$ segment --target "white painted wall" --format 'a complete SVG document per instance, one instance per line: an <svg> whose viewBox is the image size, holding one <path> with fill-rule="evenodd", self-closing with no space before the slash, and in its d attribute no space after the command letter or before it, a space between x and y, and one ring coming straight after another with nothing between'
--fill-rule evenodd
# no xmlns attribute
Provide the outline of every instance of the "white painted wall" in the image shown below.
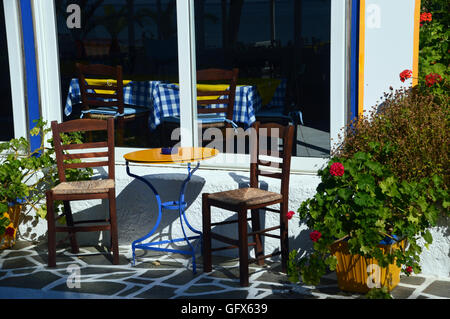
<svg viewBox="0 0 450 319"><path fill-rule="evenodd" d="M363 106L365 112L370 111L374 106L378 105L382 102L381 98L385 92L389 92L389 87L392 86L394 90L403 87L410 87L412 79L408 79L405 83L400 82L399 74L406 69L413 70L414 38L414 1L410 0L366 0L365 24L364 59L364 101Z"/></svg>
<svg viewBox="0 0 450 319"><path fill-rule="evenodd" d="M116 188L119 241L121 245L131 244L132 241L147 234L156 222L157 214L156 200L151 192L145 184L127 175L124 165L116 165ZM237 188L249 182L249 173L245 171L199 169L193 176L187 187L186 198L188 204L187 215L189 221L194 228L201 230L202 223L201 208L201 192L215 192ZM434 240L428 251L425 247L421 262L423 274L441 277L450 277L450 250L449 221L441 220L438 226L431 230ZM187 169L170 167L140 165L131 167L131 172L144 177L151 181L160 194L162 201L176 200L179 187L187 174ZM320 180L316 175L292 174L290 182L289 209L296 212L301 202L315 194L315 190ZM310 230L299 220L297 213L289 222L289 229L290 249L299 249L304 250L311 249L312 244L309 238ZM151 239L155 241L181 237L182 233L176 211L165 211L163 215L160 227L156 233ZM92 219L92 214L100 216L107 214L107 205L102 205L101 200L71 202L77 220L81 219L87 212ZM102 238L99 233L78 233L80 244L94 245L98 242L110 243L108 239ZM212 213L212 222L227 219L233 215L228 212L213 208ZM278 240L271 238L266 238L265 245L265 254L269 253L278 248ZM261 187L273 191L279 191L279 186L272 182L271 178L262 178ZM261 220L264 226L275 225L277 214L268 212ZM220 231L229 236L237 236L236 224L222 226ZM46 224L42 222L35 228L35 238L45 235L46 229ZM238 257L237 250L226 250L215 253ZM177 249L183 249L181 244L177 243ZM25 231L26 226L22 226L21 231ZM212 242L217 246L223 243ZM188 235L193 234L188 231Z"/></svg>

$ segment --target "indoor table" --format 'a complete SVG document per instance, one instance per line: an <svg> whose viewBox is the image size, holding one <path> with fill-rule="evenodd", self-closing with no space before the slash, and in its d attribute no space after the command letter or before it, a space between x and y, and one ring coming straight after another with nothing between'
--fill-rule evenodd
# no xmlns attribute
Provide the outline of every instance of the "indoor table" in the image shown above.
<svg viewBox="0 0 450 319"><path fill-rule="evenodd" d="M187 207L185 200L185 193L186 187L192 176L199 167L201 161L214 157L219 153L217 149L200 147L179 147L177 148L155 148L137 151L125 154L124 158L126 161L126 171L128 175L142 181L153 193L156 199L158 207L158 215L156 223L152 229L143 237L133 241L132 246L133 265L135 265L135 249L153 250L191 255L194 275L196 272L195 249L190 240L198 239L202 246L202 233L191 226L188 221L185 211ZM160 196L154 186L148 180L141 176L131 173L129 163L151 164L164 164L187 163L187 175L182 184L179 193L178 201L174 201L162 202ZM171 210L178 210L183 237L161 241L143 243L155 233L161 221L162 213L162 209ZM184 250L158 247L158 246L177 242L185 241L188 246L188 250ZM192 236L187 236L184 224L196 235ZM197 162L195 167L191 169L191 163Z"/></svg>

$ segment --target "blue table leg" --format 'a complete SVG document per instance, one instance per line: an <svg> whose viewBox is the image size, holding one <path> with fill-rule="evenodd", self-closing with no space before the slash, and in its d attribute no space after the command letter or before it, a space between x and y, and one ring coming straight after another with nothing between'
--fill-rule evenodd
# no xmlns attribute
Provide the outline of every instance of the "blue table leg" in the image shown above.
<svg viewBox="0 0 450 319"><path fill-rule="evenodd" d="M156 198L158 206L158 217L155 225L148 234L132 242L132 254L133 258L132 265L135 266L135 249L146 249L159 251L179 253L191 255L192 259L193 271L194 275L196 272L195 249L190 240L199 238L202 246L202 233L191 226L187 220L185 212L187 205L185 201L185 191L187 185L195 171L199 168L200 163L199 161L193 170L189 162L188 167L188 174L181 187L178 201L171 201L162 203L159 194L149 181L142 177L131 173L127 160L126 165L126 171L128 175L141 181L147 185L153 192ZM178 210L179 212L180 223L184 237L169 240L146 243L141 243L154 234L161 221L162 213L162 208L170 210ZM178 242L180 241L186 241L189 247L189 250L181 250L166 248L153 247L153 246L170 243ZM185 230L183 220L190 230L198 235L187 237Z"/></svg>

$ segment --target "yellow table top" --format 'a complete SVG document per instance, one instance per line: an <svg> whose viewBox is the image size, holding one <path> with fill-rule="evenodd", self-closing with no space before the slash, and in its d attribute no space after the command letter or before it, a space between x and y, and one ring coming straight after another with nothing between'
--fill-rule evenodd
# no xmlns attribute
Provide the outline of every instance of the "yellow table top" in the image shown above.
<svg viewBox="0 0 450 319"><path fill-rule="evenodd" d="M124 159L130 162L143 163L161 164L180 163L188 163L195 162L211 158L217 155L220 152L217 150L212 148L196 147L179 147L177 153L171 154L162 154L162 148L155 148L137 151L125 154Z"/></svg>

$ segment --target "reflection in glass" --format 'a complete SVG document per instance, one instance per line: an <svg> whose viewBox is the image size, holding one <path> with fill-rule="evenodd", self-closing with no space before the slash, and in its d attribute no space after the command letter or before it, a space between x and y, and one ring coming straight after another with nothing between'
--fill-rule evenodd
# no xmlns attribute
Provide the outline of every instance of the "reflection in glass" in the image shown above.
<svg viewBox="0 0 450 319"><path fill-rule="evenodd" d="M5 19L3 12L4 12L3 3L2 1L0 4L0 70L3 70L0 73L0 94L1 98L0 117L0 141L7 141L14 137L14 128L12 108L12 104L10 78L8 54Z"/></svg>
<svg viewBox="0 0 450 319"><path fill-rule="evenodd" d="M123 75L124 83L132 80L128 84L128 93L124 90L126 104L151 108L153 90L157 82L178 82L177 41L176 16L176 0L54 0L56 8L62 96L62 104L65 112L64 121L80 117L81 108L80 101L75 98L67 104L69 98L73 92L72 80L77 77L75 63L90 64L121 65L123 69ZM146 134L142 134L140 123L127 122L125 129L125 146L138 147L153 147L160 146L161 137L159 127L153 127L153 122L149 123L150 139L146 138ZM67 23L68 19L75 19L75 11L67 10L70 4L78 5L80 9L81 21L80 29ZM73 102L79 105L69 105Z"/></svg>
<svg viewBox="0 0 450 319"><path fill-rule="evenodd" d="M239 68L239 77L238 84L242 85L235 95L246 94L247 98L241 107L245 109L252 108L256 115L256 120L263 122L277 122L283 125L294 124L296 128L296 139L293 152L294 156L328 157L330 147L330 104L329 100L330 46L330 27L331 7L330 0L253 0L239 1L195 0L195 10L197 57L197 69L214 68ZM244 130L250 123L247 118L238 123ZM235 107L241 102L236 101Z"/></svg>

